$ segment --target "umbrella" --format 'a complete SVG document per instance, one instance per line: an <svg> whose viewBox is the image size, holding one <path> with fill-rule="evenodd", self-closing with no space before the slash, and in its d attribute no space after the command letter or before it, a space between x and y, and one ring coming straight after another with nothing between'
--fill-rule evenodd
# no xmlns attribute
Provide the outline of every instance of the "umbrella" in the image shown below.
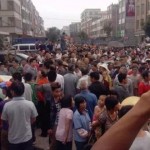
<svg viewBox="0 0 150 150"><path fill-rule="evenodd" d="M111 41L110 43L109 41L108 47L110 47L123 48L124 46L124 44L120 42L116 41Z"/></svg>

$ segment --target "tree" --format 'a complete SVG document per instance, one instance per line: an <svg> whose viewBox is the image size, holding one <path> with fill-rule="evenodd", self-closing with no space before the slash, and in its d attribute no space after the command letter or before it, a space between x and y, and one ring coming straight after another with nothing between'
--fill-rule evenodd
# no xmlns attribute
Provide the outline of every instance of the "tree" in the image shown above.
<svg viewBox="0 0 150 150"><path fill-rule="evenodd" d="M78 35L79 37L82 42L87 40L88 39L88 35L83 31L81 31L81 33L80 31Z"/></svg>
<svg viewBox="0 0 150 150"><path fill-rule="evenodd" d="M60 37L60 30L58 28L54 27L50 28L49 28L46 33L47 38L51 41L54 42L56 42Z"/></svg>
<svg viewBox="0 0 150 150"><path fill-rule="evenodd" d="M150 37L150 19L149 17L145 23L143 23L143 29L145 33L146 36Z"/></svg>
<svg viewBox="0 0 150 150"><path fill-rule="evenodd" d="M109 21L107 21L104 25L103 29L104 31L107 35L107 37L110 37L111 36L112 28L112 23Z"/></svg>

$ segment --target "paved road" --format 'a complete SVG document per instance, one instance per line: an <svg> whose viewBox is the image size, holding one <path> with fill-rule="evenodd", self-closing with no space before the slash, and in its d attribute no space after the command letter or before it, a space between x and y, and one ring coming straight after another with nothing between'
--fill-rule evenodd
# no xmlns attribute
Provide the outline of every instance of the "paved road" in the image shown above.
<svg viewBox="0 0 150 150"><path fill-rule="evenodd" d="M40 131L38 128L36 131L36 139L35 150L49 150L48 137L45 138L40 136ZM75 145L73 145L73 149L71 150L76 150L75 147Z"/></svg>

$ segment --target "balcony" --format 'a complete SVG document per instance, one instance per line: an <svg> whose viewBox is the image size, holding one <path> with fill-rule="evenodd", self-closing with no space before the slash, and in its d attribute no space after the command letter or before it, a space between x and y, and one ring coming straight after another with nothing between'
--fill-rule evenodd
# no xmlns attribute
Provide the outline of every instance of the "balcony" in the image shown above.
<svg viewBox="0 0 150 150"><path fill-rule="evenodd" d="M150 10L148 10L147 13L148 16L150 16Z"/></svg>

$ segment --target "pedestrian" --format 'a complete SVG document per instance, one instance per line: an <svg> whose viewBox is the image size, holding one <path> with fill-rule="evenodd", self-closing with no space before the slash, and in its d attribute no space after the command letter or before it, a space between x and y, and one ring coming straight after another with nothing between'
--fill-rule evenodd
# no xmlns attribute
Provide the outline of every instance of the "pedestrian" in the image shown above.
<svg viewBox="0 0 150 150"><path fill-rule="evenodd" d="M89 71L87 67L83 67L85 68L81 68L82 77L78 80L77 86L77 90L80 91L80 87L81 81L86 80L88 83L88 87L90 84L90 79L89 74L88 76Z"/></svg>
<svg viewBox="0 0 150 150"><path fill-rule="evenodd" d="M3 121L8 121L9 126L8 131L9 150L31 150L33 149L32 144L32 138L31 125L34 121L35 122L37 115L38 115L35 107L33 103L33 102L26 100L23 96L25 88L23 83L19 82L13 82L10 87L10 91L11 91L13 97L12 101L9 102L5 104L1 117ZM18 124L19 121L19 126Z"/></svg>
<svg viewBox="0 0 150 150"><path fill-rule="evenodd" d="M121 73L118 75L118 79L119 83L114 87L114 90L118 93L118 97L120 103L121 102L126 98L130 96L129 93L127 86L127 74L123 73Z"/></svg>
<svg viewBox="0 0 150 150"><path fill-rule="evenodd" d="M133 84L133 88L134 96L138 96L138 86L141 80L141 75L139 74L138 67L139 66L135 65L133 66L132 67L132 73L133 74L129 75L129 77L131 80Z"/></svg>
<svg viewBox="0 0 150 150"><path fill-rule="evenodd" d="M56 134L56 130L58 125L59 117L59 113L61 109L61 96L62 92L61 85L57 82L55 82L51 84L51 98L49 102L50 115L49 122L48 121L49 126L48 130L50 143L50 150L56 150L56 145L57 147L56 140L55 136Z"/></svg>
<svg viewBox="0 0 150 150"><path fill-rule="evenodd" d="M71 64L68 66L68 72L65 76L64 74L64 92L65 96L71 95L74 96L77 94L76 84L77 86L78 77L75 75L74 74L75 66Z"/></svg>
<svg viewBox="0 0 150 150"><path fill-rule="evenodd" d="M107 98L106 96L105 102L106 110L105 110L101 113L99 119L99 123L102 131L102 135L103 134L108 130L110 129L112 125L116 123L118 120L118 111L120 107L118 99L114 97L108 96Z"/></svg>
<svg viewBox="0 0 150 150"><path fill-rule="evenodd" d="M27 67L27 70L26 68L25 73L31 73L32 75L32 79L35 80L37 75L37 66L36 68L37 62L35 58L31 58L29 61L29 67Z"/></svg>
<svg viewBox="0 0 150 150"><path fill-rule="evenodd" d="M90 134L91 126L91 121L89 116L86 110L86 102L85 98L80 96L81 97L76 97L75 100L75 105L77 109L75 112L73 116L74 130L74 138L77 150L82 150L87 143L88 142L88 138Z"/></svg>
<svg viewBox="0 0 150 150"><path fill-rule="evenodd" d="M16 59L12 61L12 67L10 67L9 72L12 76L14 73L20 73L22 76L23 72L23 69L20 65L18 59L17 61Z"/></svg>
<svg viewBox="0 0 150 150"><path fill-rule="evenodd" d="M56 78L57 75L55 71L50 71L47 73L48 81L50 82L45 84L39 85L38 84L36 88L37 92L41 92L42 94L42 98L38 103L38 108L39 116L41 131L41 136L43 137L47 137L49 125L50 115L50 103L52 95L51 84L55 82ZM36 80L37 80L38 82L41 77L41 73L39 73ZM44 95L44 99L43 97Z"/></svg>
<svg viewBox="0 0 150 150"><path fill-rule="evenodd" d="M91 86L90 84L89 88L90 92L96 95L97 97L98 100L100 96L103 95L107 95L109 91L103 83L99 81L99 79L100 77L98 72L94 72L90 73Z"/></svg>
<svg viewBox="0 0 150 150"><path fill-rule="evenodd" d="M0 61L0 75L9 75L9 73L7 69L4 64L5 63L1 63Z"/></svg>
<svg viewBox="0 0 150 150"><path fill-rule="evenodd" d="M105 95L101 95L98 101L98 105L96 106L95 106L93 119L92 122L92 126L95 127L95 125L98 121L101 114L105 111L106 107L105 106L105 102L106 96ZM102 131L100 127L98 126L97 126L94 131L95 131L95 136L97 140L102 136Z"/></svg>
<svg viewBox="0 0 150 150"><path fill-rule="evenodd" d="M89 116L90 116L91 122L93 117L94 111L94 109L97 104L97 98L95 94L91 93L88 89L88 82L86 80L82 80L84 81L81 81L80 86L80 90L81 92L79 94L75 95L75 99L77 97L81 97L81 96L85 98L86 102L86 104Z"/></svg>
<svg viewBox="0 0 150 150"><path fill-rule="evenodd" d="M32 95L33 93L31 85L28 83L23 83L25 87L24 93L23 97L24 96L26 100L32 101ZM19 73L17 72L13 74L12 77L12 81L22 82L22 75Z"/></svg>
<svg viewBox="0 0 150 150"><path fill-rule="evenodd" d="M73 112L72 110L74 102L73 101L73 97L71 96L66 96L68 97L64 97L61 102L62 108L60 111L59 115L59 119L57 128L56 133L57 146L57 150L72 150L73 131L73 127L72 129L73 123Z"/></svg>
<svg viewBox="0 0 150 150"><path fill-rule="evenodd" d="M34 104L37 110L38 99L37 98L36 89L36 85L32 80L32 74L30 73L26 73L24 76L24 78L25 82L31 85L32 91L32 101ZM34 144L36 140L35 131L36 123L33 123L32 126L32 140Z"/></svg>
<svg viewBox="0 0 150 150"><path fill-rule="evenodd" d="M145 71L142 73L142 77L143 79L140 83L139 82L138 91L139 96L140 96L150 90L150 82L149 84L150 79L150 75L149 71Z"/></svg>
<svg viewBox="0 0 150 150"><path fill-rule="evenodd" d="M7 150L9 149L8 134L8 128L9 126L7 121L3 121L3 123L1 119L1 124L2 122L1 127L1 150ZM8 86L6 82L2 87L1 85L2 90L4 95L6 96L4 100L0 102L0 114L2 114L3 109L6 103L12 100L12 95L10 91L10 87L8 87L12 84L9 85Z"/></svg>

